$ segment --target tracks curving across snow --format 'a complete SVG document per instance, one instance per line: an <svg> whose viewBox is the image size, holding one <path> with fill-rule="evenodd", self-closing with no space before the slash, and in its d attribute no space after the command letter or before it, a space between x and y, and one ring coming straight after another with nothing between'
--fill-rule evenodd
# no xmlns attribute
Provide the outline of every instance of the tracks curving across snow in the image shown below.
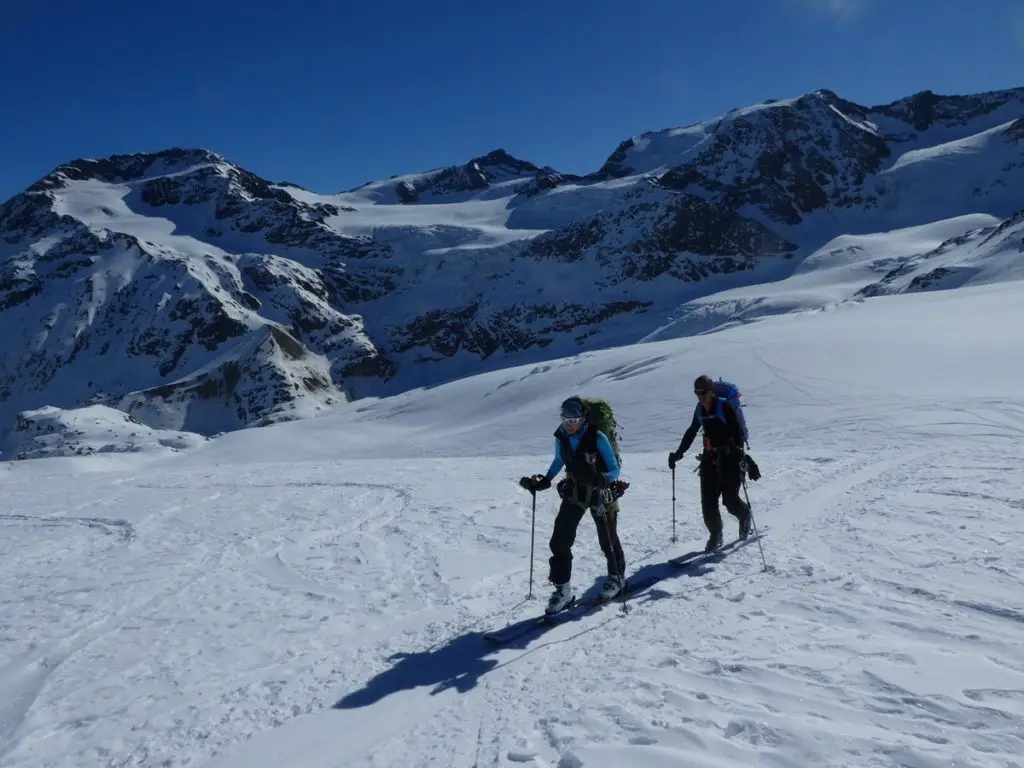
<svg viewBox="0 0 1024 768"><path fill-rule="evenodd" d="M830 451L782 450L758 458L765 476L749 488L769 567L766 572L753 545L670 573L631 599L633 610L623 617L612 605L498 650L484 644L481 633L540 609L554 499L538 504L537 600L525 600L530 509L514 486L519 459L429 460L390 468L386 482L342 480L343 465L286 464L227 475L202 472L138 476L89 512L92 520L123 520L135 535L94 537L98 529L76 524L61 529L80 533L12 597L27 605L50 606L48 639L19 646L6 638L0 684L16 698L4 711L0 753L12 768L67 764L248 766L483 765L581 766L774 764L778 766L928 764L950 755L970 765L979 753L1007 761L1024 749L1015 725L1024 709L1024 668L1016 648L1024 606L1019 599L1022 558L1013 545L1024 487L1010 469L1024 459L1015 443L942 445L919 438L911 444ZM669 497L662 456L630 457L631 487L620 523L631 571L650 572L687 545L668 547ZM682 541L703 542L694 475L682 473L678 524ZM583 582L604 569L593 531L585 524L578 537L574 567ZM70 505L56 491L35 505L50 520ZM385 473L370 462L361 469L367 478ZM35 525L12 514L3 525ZM75 590L59 592L75 572Z"/></svg>

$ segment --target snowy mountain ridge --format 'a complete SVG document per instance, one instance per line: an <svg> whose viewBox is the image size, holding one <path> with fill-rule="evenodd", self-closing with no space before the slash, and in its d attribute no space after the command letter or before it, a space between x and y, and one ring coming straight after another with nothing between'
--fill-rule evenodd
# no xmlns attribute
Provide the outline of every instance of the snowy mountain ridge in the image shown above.
<svg viewBox="0 0 1024 768"><path fill-rule="evenodd" d="M463 164L369 183L340 194L317 194L286 182L274 184L206 149L179 149L68 162L0 207L0 314L8 331L0 348L0 424L10 424L18 412L96 404L123 409L152 429L214 433L316 414L352 398L394 393L474 373L652 339L700 333L768 314L808 310L886 292L927 290L1019 278L1024 179L1024 88L965 96L941 96L926 92L878 108L851 104L828 90L744 108L693 126L644 134L624 141L597 172L579 177L493 151Z"/></svg>

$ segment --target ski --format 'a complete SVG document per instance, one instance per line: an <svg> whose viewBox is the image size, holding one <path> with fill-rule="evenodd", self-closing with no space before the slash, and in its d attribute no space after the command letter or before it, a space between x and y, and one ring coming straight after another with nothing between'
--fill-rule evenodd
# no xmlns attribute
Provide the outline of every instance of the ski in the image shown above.
<svg viewBox="0 0 1024 768"><path fill-rule="evenodd" d="M608 600L596 597L577 598L559 612L530 617L497 630L482 634L483 640L493 646L502 646L536 632L560 625L574 618L578 618L612 603L621 603L624 613L628 611L628 605L623 601L628 597L664 579L664 573L628 579L622 592ZM677 568L685 568L703 562L711 561L731 553L764 536L769 527L765 526L760 528L757 534L751 533L747 539L736 539L710 553L706 553L702 550L690 552L666 561L667 565Z"/></svg>
<svg viewBox="0 0 1024 768"><path fill-rule="evenodd" d="M531 617L502 629L484 634L485 641L492 645L503 645L536 631L559 625L571 617L585 615L588 610L600 608L616 599L604 600L598 598L575 599L561 610L553 614L543 614Z"/></svg>
<svg viewBox="0 0 1024 768"><path fill-rule="evenodd" d="M482 638L491 645L501 646L523 637L531 633L560 625L571 619L580 617L614 603L620 603L629 595L645 588L658 581L658 577L653 576L637 580L628 580L623 590L614 597L606 599L599 597L576 598L557 613L530 617L501 629L485 633Z"/></svg>
<svg viewBox="0 0 1024 768"><path fill-rule="evenodd" d="M736 539L711 552L706 552L702 550L695 550L668 560L668 564L675 567L687 567L707 560L711 560L734 552L763 537L770 528L764 525L756 534L752 533L745 539Z"/></svg>

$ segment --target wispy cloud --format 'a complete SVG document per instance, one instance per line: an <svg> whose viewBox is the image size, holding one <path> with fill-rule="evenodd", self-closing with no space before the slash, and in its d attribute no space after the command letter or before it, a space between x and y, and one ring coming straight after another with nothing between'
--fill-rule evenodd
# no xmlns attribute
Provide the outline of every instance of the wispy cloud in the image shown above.
<svg viewBox="0 0 1024 768"><path fill-rule="evenodd" d="M868 0L792 0L796 7L804 11L820 14L839 21L850 21L862 15L867 8Z"/></svg>

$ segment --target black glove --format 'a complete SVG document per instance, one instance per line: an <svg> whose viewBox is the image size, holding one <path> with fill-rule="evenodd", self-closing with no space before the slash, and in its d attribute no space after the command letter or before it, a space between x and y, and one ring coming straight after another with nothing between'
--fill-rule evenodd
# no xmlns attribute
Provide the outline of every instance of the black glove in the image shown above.
<svg viewBox="0 0 1024 768"><path fill-rule="evenodd" d="M520 486L532 493L549 489L551 485L550 479L542 475L535 475L531 476L525 476L521 478L519 482Z"/></svg>
<svg viewBox="0 0 1024 768"><path fill-rule="evenodd" d="M677 462L683 458L684 452L678 450L671 452L668 456L668 465L670 469L674 469Z"/></svg>
<svg viewBox="0 0 1024 768"><path fill-rule="evenodd" d="M748 453L744 458L746 465L747 474L750 479L755 482L761 478L761 474L755 461Z"/></svg>

